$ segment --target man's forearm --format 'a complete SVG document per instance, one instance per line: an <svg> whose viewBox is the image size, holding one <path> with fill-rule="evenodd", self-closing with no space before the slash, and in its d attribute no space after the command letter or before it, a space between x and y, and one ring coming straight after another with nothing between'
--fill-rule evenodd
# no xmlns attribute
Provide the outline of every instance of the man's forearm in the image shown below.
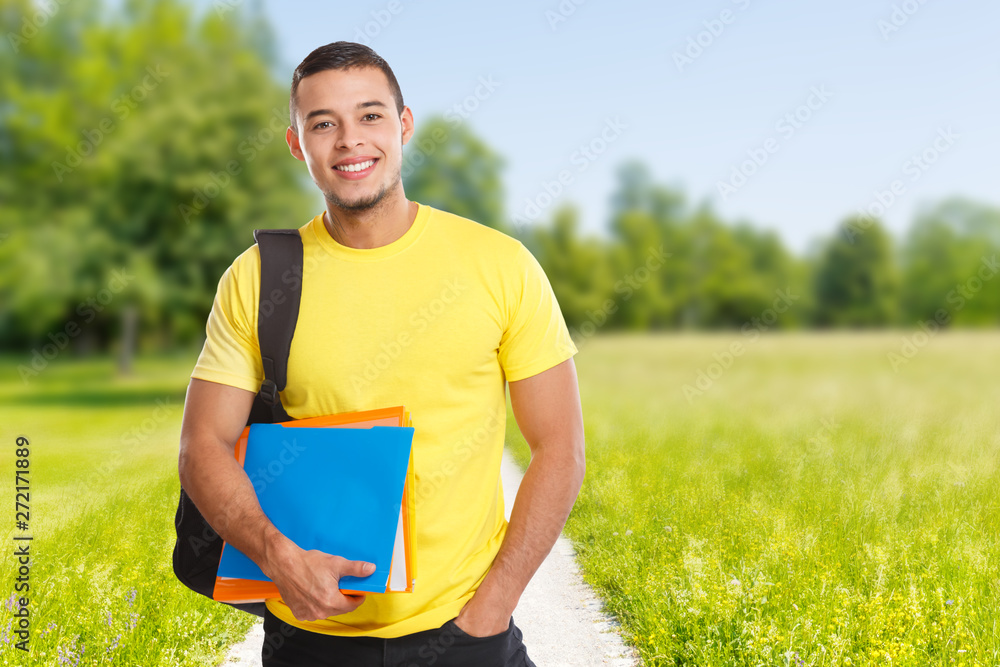
<svg viewBox="0 0 1000 667"><path fill-rule="evenodd" d="M268 571L276 550L287 542L262 511L251 481L237 461L229 445L214 439L197 443L183 442L179 465L181 484L213 529L224 539L259 565L264 573L273 579L272 573Z"/></svg>
<svg viewBox="0 0 1000 667"><path fill-rule="evenodd" d="M502 618L512 614L524 589L555 543L563 528L581 487L585 471L583 448L543 447L534 455L522 479L512 511L505 538L489 572L475 594L474 600L494 611Z"/></svg>

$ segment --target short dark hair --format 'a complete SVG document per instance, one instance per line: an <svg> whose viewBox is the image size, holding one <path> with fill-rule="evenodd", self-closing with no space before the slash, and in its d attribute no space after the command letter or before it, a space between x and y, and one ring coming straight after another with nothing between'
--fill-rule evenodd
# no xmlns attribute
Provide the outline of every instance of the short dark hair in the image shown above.
<svg viewBox="0 0 1000 667"><path fill-rule="evenodd" d="M370 67L379 69L386 77L399 114L403 112L404 106L402 94L394 73L385 60L370 48L362 44L344 41L339 41L314 49L297 67L293 73L290 95L289 110L292 130L296 132L297 90L302 79L325 70L345 70Z"/></svg>

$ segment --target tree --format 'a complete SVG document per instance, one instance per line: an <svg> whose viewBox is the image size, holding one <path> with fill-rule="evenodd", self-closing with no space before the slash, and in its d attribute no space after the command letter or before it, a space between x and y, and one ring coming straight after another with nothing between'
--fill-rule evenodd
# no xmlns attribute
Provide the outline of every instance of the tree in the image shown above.
<svg viewBox="0 0 1000 667"><path fill-rule="evenodd" d="M527 246L543 268L550 282L568 326L572 329L579 329L585 333L605 326L613 317L616 307L606 307L607 300L614 298L613 287L614 282L609 264L606 244L596 238L580 239L578 235L578 212L573 206L563 206L555 211L551 225L537 225L531 228L525 242Z"/></svg>
<svg viewBox="0 0 1000 667"><path fill-rule="evenodd" d="M145 344L181 342L200 339L218 279L237 254L252 244L252 229L299 226L315 213L300 163L289 156L282 136L287 125L287 88L273 79L269 62L255 51L267 42L259 16L236 9L196 16L175 0L131 0L115 12L92 0L64 4L15 55L5 55L2 83L0 165L17 179L3 182L4 219L11 225L8 242L0 245L0 342L32 346L72 323L79 329L74 345L108 348L134 312ZM4 32L19 30L25 17L35 15L34 3L22 2L3 14Z"/></svg>
<svg viewBox="0 0 1000 667"><path fill-rule="evenodd" d="M894 264L891 239L876 219L849 219L841 225L838 233L827 244L819 260L814 283L816 310L815 322L821 326L871 327L888 325L895 322L897 314L898 278Z"/></svg>
<svg viewBox="0 0 1000 667"><path fill-rule="evenodd" d="M629 161L619 167L616 174L618 188L611 198L612 214L610 226L613 241L609 250L614 278L614 297L619 307L613 321L620 326L632 329L663 328L676 325L682 304L686 302L691 259L684 251L684 198L680 193L655 184L647 166L637 161Z"/></svg>
<svg viewBox="0 0 1000 667"><path fill-rule="evenodd" d="M501 175L504 163L502 158L480 139L459 118L448 121L439 117L432 117L419 126L405 149L402 170L404 185L408 198L469 219L502 231L508 231L504 221L504 192Z"/></svg>
<svg viewBox="0 0 1000 667"><path fill-rule="evenodd" d="M637 271L641 273L653 249L659 249L667 258L656 270L653 281L636 290L623 306L620 315L623 325L633 328L696 327L728 328L741 327L772 305L778 290L786 289L795 281L796 265L775 234L757 232L745 224L734 227L723 223L706 204L690 212L685 209L684 198L680 192L654 183L646 165L630 161L618 170L618 189L612 198L613 215L610 226L616 242L612 249L616 275L627 278ZM783 315L773 326L783 326L797 318Z"/></svg>
<svg viewBox="0 0 1000 667"><path fill-rule="evenodd" d="M958 197L945 201L919 215L910 230L902 254L903 274L902 303L907 323L915 324L922 321L935 320L940 324L993 325L1000 323L1000 280L996 274L996 255L1000 249L1000 211Z"/></svg>

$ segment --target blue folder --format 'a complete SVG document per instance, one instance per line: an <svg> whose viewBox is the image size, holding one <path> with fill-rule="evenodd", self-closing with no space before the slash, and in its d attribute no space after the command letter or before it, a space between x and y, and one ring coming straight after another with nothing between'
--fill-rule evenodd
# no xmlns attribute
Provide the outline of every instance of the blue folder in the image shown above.
<svg viewBox="0 0 1000 667"><path fill-rule="evenodd" d="M375 572L367 577L344 576L340 581L340 589L382 593L386 591L400 515L413 435L413 427L375 426L367 429L311 427L287 428L277 424L255 424L250 427L243 467L253 483L262 510L277 529L303 549L315 549L347 559L371 562L377 566ZM252 560L230 544L225 543L217 576L266 581L270 580Z"/></svg>

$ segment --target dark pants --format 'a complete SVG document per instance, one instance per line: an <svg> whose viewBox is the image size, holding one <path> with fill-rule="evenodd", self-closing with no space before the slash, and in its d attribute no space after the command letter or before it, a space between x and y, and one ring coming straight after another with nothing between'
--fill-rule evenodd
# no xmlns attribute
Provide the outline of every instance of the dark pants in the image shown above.
<svg viewBox="0 0 1000 667"><path fill-rule="evenodd" d="M483 638L473 637L465 633L451 620L440 627L395 638L344 637L306 631L289 625L267 610L264 619L265 638L262 648L262 667L431 667L536 667L528 656L522 640L522 632L511 619L507 630L499 634Z"/></svg>

